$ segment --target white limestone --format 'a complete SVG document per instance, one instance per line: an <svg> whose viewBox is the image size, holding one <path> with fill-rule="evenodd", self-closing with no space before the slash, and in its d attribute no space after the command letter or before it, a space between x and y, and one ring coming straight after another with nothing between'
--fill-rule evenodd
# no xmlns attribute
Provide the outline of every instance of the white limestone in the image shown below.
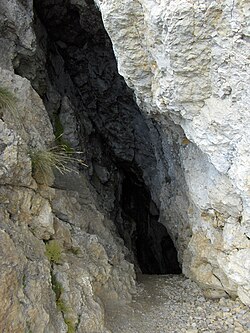
<svg viewBox="0 0 250 333"><path fill-rule="evenodd" d="M185 0L95 0L102 13L105 26L111 38L118 63L119 70L128 84L134 91L139 105L149 118L154 118L162 127L162 145L169 167L168 173L172 179L172 186L163 182L161 188L153 188L154 195L160 199L162 210L161 222L167 226L177 245L185 274L199 282L211 297L220 296L225 291L233 296L238 295L245 304L250 304L249 262L250 238L250 117L249 109L250 103L249 93L250 89L249 51L250 27L250 5L248 0L197 1ZM164 173L160 168L160 160L158 174Z"/></svg>

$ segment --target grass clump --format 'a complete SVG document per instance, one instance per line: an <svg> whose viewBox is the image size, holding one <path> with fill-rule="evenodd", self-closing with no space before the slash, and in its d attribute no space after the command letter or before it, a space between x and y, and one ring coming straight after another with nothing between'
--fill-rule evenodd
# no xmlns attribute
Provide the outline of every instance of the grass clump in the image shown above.
<svg viewBox="0 0 250 333"><path fill-rule="evenodd" d="M33 176L34 176L38 183L46 184L50 184L53 180L53 171L54 169L58 170L62 175L69 172L78 172L72 167L72 163L78 163L84 166L88 166L83 162L83 160L75 157L75 154L81 154L81 152L69 151L67 146L63 145L59 145L61 146L56 146L51 148L36 150L32 150L29 155L30 155L32 163Z"/></svg>
<svg viewBox="0 0 250 333"><path fill-rule="evenodd" d="M58 264L61 262L62 253L62 249L59 243L55 240L52 240L45 244L46 248L46 249L45 253L48 259L52 262Z"/></svg>
<svg viewBox="0 0 250 333"><path fill-rule="evenodd" d="M68 307L67 306L61 297L64 290L62 284L57 280L55 275L53 273L52 276L51 280L52 284L52 288L55 294L56 298L56 303L57 309L63 313L65 313L68 311Z"/></svg>
<svg viewBox="0 0 250 333"><path fill-rule="evenodd" d="M16 98L7 88L3 87L0 86L0 109L5 108L9 110L14 110L16 108L16 104L17 100Z"/></svg>
<svg viewBox="0 0 250 333"><path fill-rule="evenodd" d="M57 280L55 275L53 274L52 273L51 278L52 288L55 294L56 298L56 304L57 308L62 314L65 322L68 328L67 333L75 333L75 326L72 320L68 318L64 318L66 317L69 310L68 306L66 305L64 300L62 298L62 294L64 291L62 284Z"/></svg>
<svg viewBox="0 0 250 333"><path fill-rule="evenodd" d="M70 319L66 319L68 318L64 319L65 322L68 327L68 329L67 333L75 333L75 326L72 320Z"/></svg>
<svg viewBox="0 0 250 333"><path fill-rule="evenodd" d="M68 308L64 301L60 298L57 300L56 301L57 309L62 312L65 313L68 311Z"/></svg>

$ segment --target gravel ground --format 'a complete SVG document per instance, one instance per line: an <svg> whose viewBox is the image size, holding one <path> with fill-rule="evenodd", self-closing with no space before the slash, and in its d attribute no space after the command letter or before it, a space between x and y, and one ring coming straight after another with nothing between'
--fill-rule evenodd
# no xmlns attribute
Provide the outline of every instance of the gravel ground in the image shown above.
<svg viewBox="0 0 250 333"><path fill-rule="evenodd" d="M210 300L204 298L201 291L196 284L187 279L183 275L151 276L143 275L140 280L137 294L130 305L125 305L114 303L107 309L107 316L109 319L108 328L114 333L209 333L250 333L250 309L238 300L234 301L230 299Z"/></svg>

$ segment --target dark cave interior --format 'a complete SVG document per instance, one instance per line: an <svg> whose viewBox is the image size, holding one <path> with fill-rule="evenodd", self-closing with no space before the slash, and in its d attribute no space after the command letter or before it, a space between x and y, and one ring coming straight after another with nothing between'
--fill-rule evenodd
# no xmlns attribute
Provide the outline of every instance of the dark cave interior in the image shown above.
<svg viewBox="0 0 250 333"><path fill-rule="evenodd" d="M88 0L83 6L75 5L66 0L35 0L34 5L37 17L34 23L38 38L38 42L42 51L30 59L21 55L15 73L28 77L42 98L55 128L55 119L60 116L60 108L51 102L51 95L47 90L48 82L62 99L66 95L74 106L78 125L78 134L82 143L87 147L86 152L89 164L100 166L111 174L110 178L106 180L100 179L94 168L90 178L102 197L107 197L107 193L113 192L116 198L115 203L109 212L116 224L118 232L124 240L126 246L134 253L135 263L139 266L142 273L149 274L177 274L181 273L174 244L166 229L158 220L160 212L152 199L149 187L145 185L144 174L148 177L155 172L156 160L152 144L148 141L150 137L148 127L144 116L137 106L132 92L127 86L124 80L118 73L116 61L113 51L111 42L106 32L99 12L92 0ZM118 214L121 218L116 220ZM47 36L42 32L46 31Z"/></svg>
<svg viewBox="0 0 250 333"><path fill-rule="evenodd" d="M181 272L177 258L177 252L171 239L166 229L162 224L158 222L159 215L159 211L154 202L152 201L150 193L143 182L141 181L132 174L125 172L122 184L121 203L122 213L124 224L127 220L129 226L134 226L130 232L130 238L132 241L132 249L135 254L142 273L149 274L179 274ZM124 237L124 233L120 233L123 237Z"/></svg>

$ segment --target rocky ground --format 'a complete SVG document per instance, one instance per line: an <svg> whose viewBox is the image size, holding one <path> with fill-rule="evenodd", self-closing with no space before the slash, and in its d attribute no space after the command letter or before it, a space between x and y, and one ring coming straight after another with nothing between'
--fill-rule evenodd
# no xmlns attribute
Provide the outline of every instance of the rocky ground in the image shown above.
<svg viewBox="0 0 250 333"><path fill-rule="evenodd" d="M139 290L130 306L123 306L120 304L112 304L108 310L109 328L113 333L200 333L250 333L250 313L249 308L241 303L238 299L234 300L223 298L219 300L209 300L205 299L197 285L184 277L180 275L156 276L147 276L145 275L140 278Z"/></svg>

